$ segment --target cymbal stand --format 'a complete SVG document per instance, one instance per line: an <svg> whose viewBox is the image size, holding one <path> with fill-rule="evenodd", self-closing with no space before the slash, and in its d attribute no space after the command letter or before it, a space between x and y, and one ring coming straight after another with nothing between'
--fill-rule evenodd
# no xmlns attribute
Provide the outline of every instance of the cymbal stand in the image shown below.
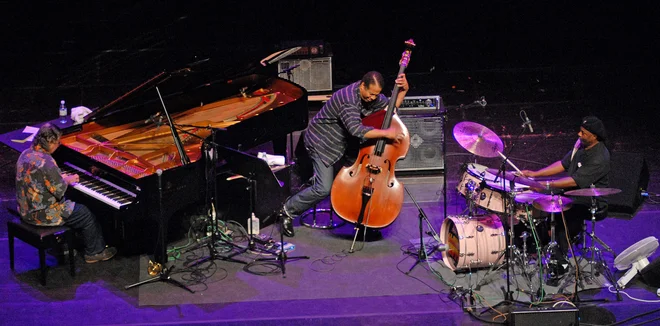
<svg viewBox="0 0 660 326"><path fill-rule="evenodd" d="M555 277L557 276L558 260L557 262L558 243L556 239L556 222L555 218L556 214L555 212L550 212L550 241L546 246L544 252L544 256L541 262L546 266L546 270L549 274L551 281L549 281L549 285L558 285L553 282L556 282ZM551 189L550 196L555 197L554 193Z"/></svg>
<svg viewBox="0 0 660 326"><path fill-rule="evenodd" d="M596 221L597 201L595 196L592 196L590 210L591 232L586 232L586 220L582 227L583 237L582 250L582 254L577 262L579 264L585 257L588 253L587 263L590 269L588 274L587 272L580 273L580 279L584 278L590 285L599 272L600 273L604 274L608 281L613 284L617 292L617 300L622 301L621 297L619 293L619 288L614 277L602 256L602 252L600 248L596 247L596 242L602 246L604 250L610 252L616 258L616 254L614 250L603 241L595 234L596 226ZM591 239L590 246L586 247L586 239L588 235ZM594 265L596 265L596 271L594 271Z"/></svg>
<svg viewBox="0 0 660 326"><path fill-rule="evenodd" d="M413 196L407 188L403 186L417 208L419 213L419 230L420 242L418 251L416 254L417 258L415 262L405 274L409 274L420 262L428 261L429 255L433 254L437 250L443 251L447 249L445 245L441 243L439 237L437 233L433 228L428 218ZM423 225L422 221L425 221L429 229L432 236L438 243L438 245L432 247L428 253L424 242L423 233Z"/></svg>

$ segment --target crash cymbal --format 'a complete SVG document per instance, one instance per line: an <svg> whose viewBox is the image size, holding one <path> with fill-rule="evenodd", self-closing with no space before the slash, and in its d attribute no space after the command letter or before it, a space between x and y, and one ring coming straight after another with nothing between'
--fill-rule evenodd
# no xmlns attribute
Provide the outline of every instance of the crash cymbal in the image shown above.
<svg viewBox="0 0 660 326"><path fill-rule="evenodd" d="M555 195L546 195L538 198L533 201L533 205L535 208L548 213L559 212L567 210L572 206L572 200L566 197ZM561 204L559 203L561 198Z"/></svg>
<svg viewBox="0 0 660 326"><path fill-rule="evenodd" d="M502 140L491 130L484 126L473 122L465 121L456 124L453 130L454 137L461 146L473 154L484 157L496 157L502 152L503 148Z"/></svg>
<svg viewBox="0 0 660 326"><path fill-rule="evenodd" d="M533 188L540 189L544 189L545 186L538 182L527 177L522 176L517 174L513 172L506 172L504 175L504 179ZM501 177L502 173L498 169L490 168L485 171L493 175Z"/></svg>
<svg viewBox="0 0 660 326"><path fill-rule="evenodd" d="M563 194L573 196L588 196L592 197L612 195L613 194L620 193L621 191L620 189L612 188L582 188L584 189L579 189L568 191Z"/></svg>

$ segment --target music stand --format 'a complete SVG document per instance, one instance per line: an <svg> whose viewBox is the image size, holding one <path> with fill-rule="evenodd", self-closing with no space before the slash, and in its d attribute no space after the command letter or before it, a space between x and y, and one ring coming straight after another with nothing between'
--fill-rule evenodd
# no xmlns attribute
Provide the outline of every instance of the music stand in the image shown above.
<svg viewBox="0 0 660 326"><path fill-rule="evenodd" d="M276 183L281 187L285 184L277 179L267 162L261 159L246 153L231 148L220 146L220 151L225 158L229 167L233 172L241 175L249 181L251 195L250 204L250 212L254 212L254 207L253 203L258 192L257 185L261 184ZM309 256L299 256L287 257L284 247L284 236L282 231L283 225L283 218L280 218L280 240L281 247L278 252L267 250L262 250L277 257L275 258L260 258L255 261L279 261L283 276L286 277L285 262L290 259L309 259ZM252 234L249 234L250 242L252 247L254 242Z"/></svg>

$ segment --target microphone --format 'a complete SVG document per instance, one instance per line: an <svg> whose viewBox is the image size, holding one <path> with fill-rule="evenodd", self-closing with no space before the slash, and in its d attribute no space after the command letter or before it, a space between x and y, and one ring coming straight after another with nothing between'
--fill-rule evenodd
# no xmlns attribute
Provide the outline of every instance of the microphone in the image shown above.
<svg viewBox="0 0 660 326"><path fill-rule="evenodd" d="M532 126L531 121L524 110L521 110L520 114L523 121L522 127L524 128L527 126L529 129L530 133L534 133L533 127Z"/></svg>
<svg viewBox="0 0 660 326"><path fill-rule="evenodd" d="M487 103L484 96L481 96L479 100L477 100L473 103L478 104L482 107L486 107Z"/></svg>
<svg viewBox="0 0 660 326"><path fill-rule="evenodd" d="M296 64L294 65L284 69L280 72L280 74L283 73L288 73L294 69L300 66L300 64Z"/></svg>
<svg viewBox="0 0 660 326"><path fill-rule="evenodd" d="M528 118L526 118L525 123L525 125L527 125L530 131L530 133L534 133L533 126L532 128L531 120Z"/></svg>
<svg viewBox="0 0 660 326"><path fill-rule="evenodd" d="M154 123L159 126L162 124L162 117L160 112L157 112L144 121L145 125L146 124Z"/></svg>

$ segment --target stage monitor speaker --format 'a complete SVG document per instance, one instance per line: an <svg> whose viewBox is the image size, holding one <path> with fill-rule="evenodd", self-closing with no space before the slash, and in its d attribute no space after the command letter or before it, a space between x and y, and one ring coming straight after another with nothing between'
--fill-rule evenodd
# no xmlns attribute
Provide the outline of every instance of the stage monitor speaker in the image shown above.
<svg viewBox="0 0 660 326"><path fill-rule="evenodd" d="M620 189L620 193L606 197L609 205L609 216L633 217L641 205L645 197L642 195L642 191L646 191L649 180L649 170L645 159L642 154L625 152L611 152L611 165L609 177L609 187Z"/></svg>
<svg viewBox="0 0 660 326"><path fill-rule="evenodd" d="M653 287L660 288L660 258L657 259L642 269L640 272L641 275L646 284Z"/></svg>
<svg viewBox="0 0 660 326"><path fill-rule="evenodd" d="M278 65L278 71L284 71L293 67L299 65L291 70L291 81L305 88L308 92L321 91L330 91L333 89L332 78L332 57L320 57L318 58L296 59L279 60Z"/></svg>
<svg viewBox="0 0 660 326"><path fill-rule="evenodd" d="M443 145L444 141L444 120L442 116L401 115L399 116L409 132L410 136L410 146L406 157L396 163L396 171L422 173L429 173L443 171L444 167Z"/></svg>
<svg viewBox="0 0 660 326"><path fill-rule="evenodd" d="M528 309L517 310L511 312L511 321L510 325L521 326L552 325L578 325L579 310L576 308L563 308L559 309L553 308L530 308Z"/></svg>

